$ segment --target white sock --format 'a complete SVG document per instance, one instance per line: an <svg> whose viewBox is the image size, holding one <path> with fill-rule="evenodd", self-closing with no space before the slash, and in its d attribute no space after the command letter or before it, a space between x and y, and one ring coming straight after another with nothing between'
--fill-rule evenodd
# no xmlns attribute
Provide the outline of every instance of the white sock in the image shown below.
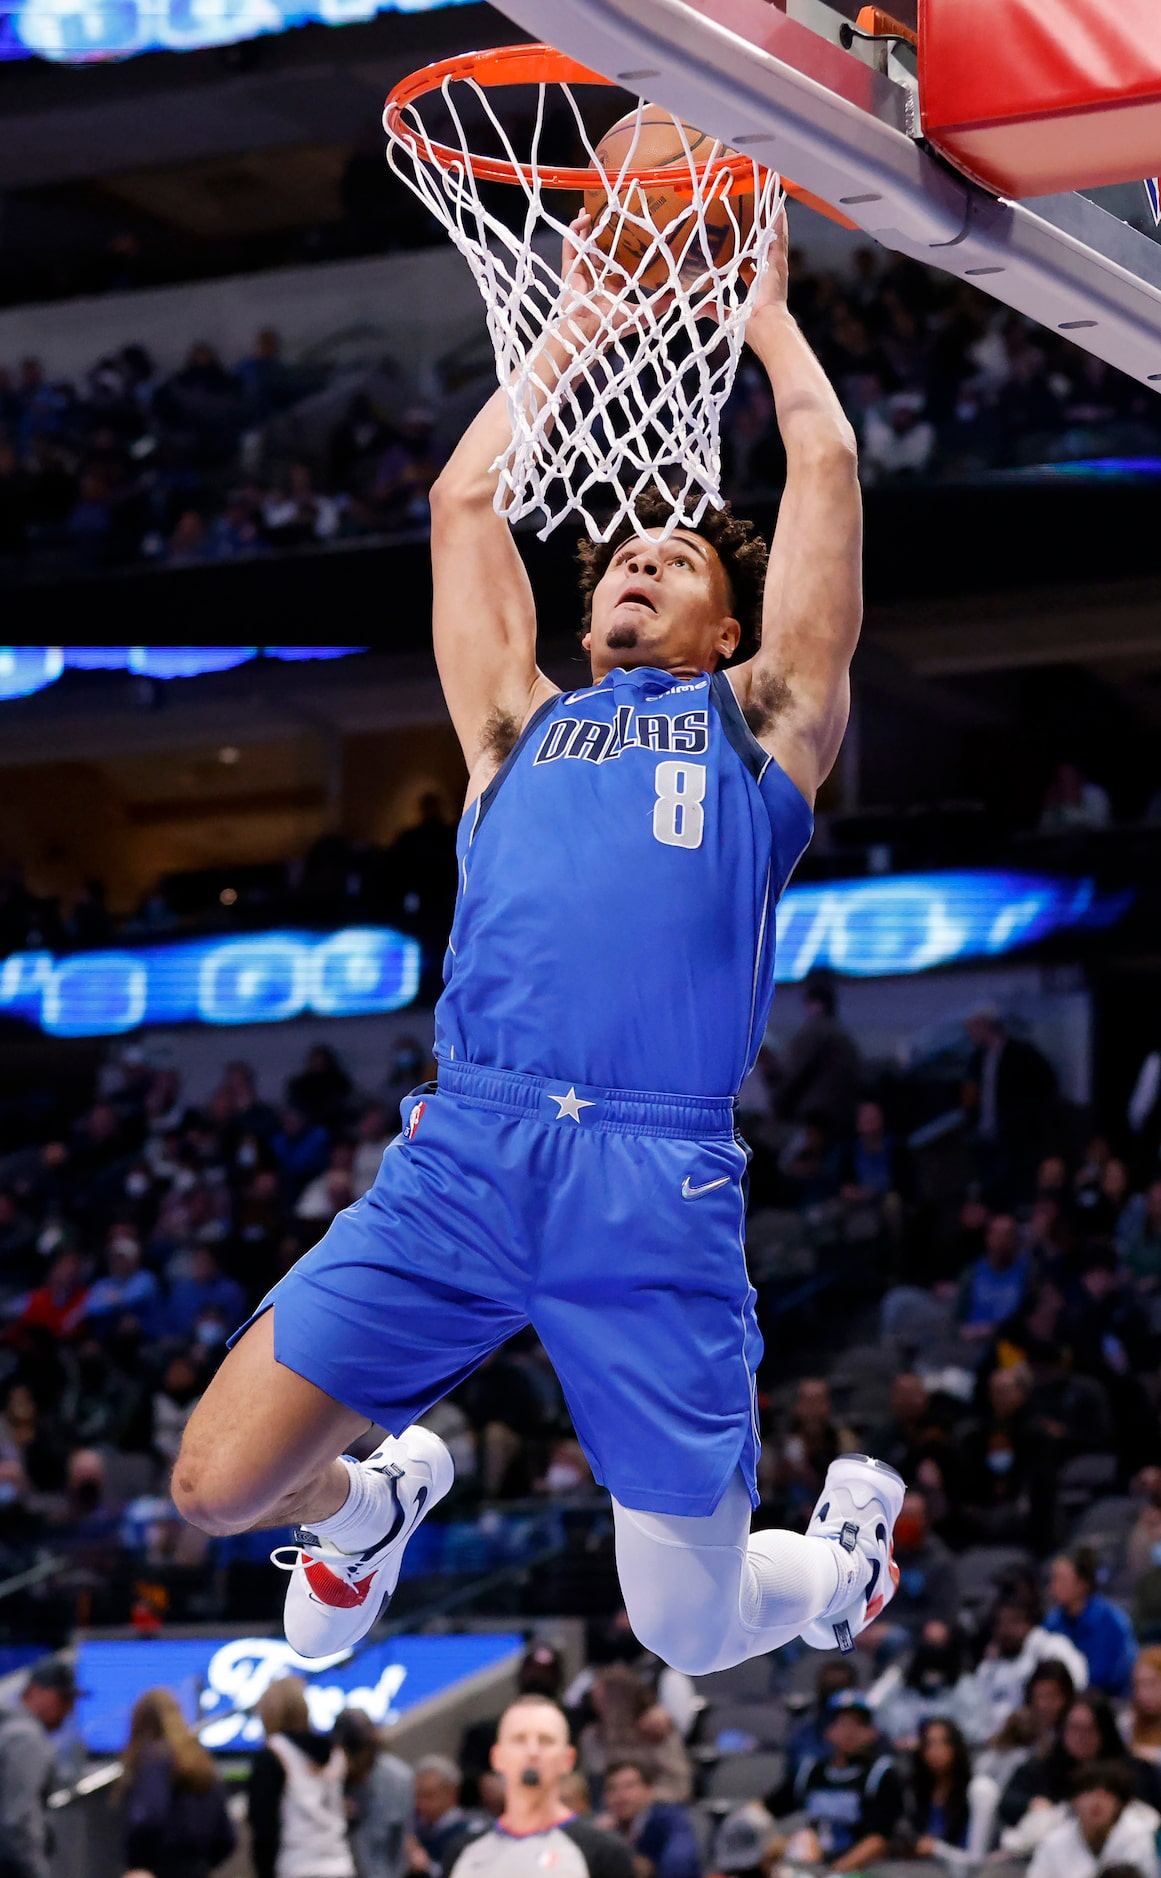
<svg viewBox="0 0 1161 1878"><path fill-rule="evenodd" d="M795 1623L798 1627L846 1608L856 1597L869 1578L870 1564L860 1552L848 1553L832 1540L767 1529L751 1535L747 1549L748 1571L742 1589L744 1621L758 1630Z"/></svg>
<svg viewBox="0 0 1161 1878"><path fill-rule="evenodd" d="M347 1471L349 1484L348 1496L338 1511L324 1520L310 1522L310 1529L347 1552L358 1552L382 1539L390 1528L396 1505L388 1477L344 1455L340 1462Z"/></svg>

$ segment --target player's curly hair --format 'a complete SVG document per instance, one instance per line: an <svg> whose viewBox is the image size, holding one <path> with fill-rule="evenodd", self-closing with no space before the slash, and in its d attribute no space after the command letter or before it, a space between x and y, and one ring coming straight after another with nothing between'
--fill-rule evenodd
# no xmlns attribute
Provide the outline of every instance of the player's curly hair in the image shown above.
<svg viewBox="0 0 1161 1878"><path fill-rule="evenodd" d="M751 521L737 517L727 503L721 510L708 507L700 520L681 524L713 546L728 578L731 610L741 628L739 644L728 663L733 664L753 656L760 645L762 604L768 558L767 545ZM595 543L584 537L579 543L577 553L583 609L582 637L590 628L593 593L619 548L638 532L638 527L664 527L672 513L672 502L657 491L647 491L637 500L636 521L625 519L607 542Z"/></svg>

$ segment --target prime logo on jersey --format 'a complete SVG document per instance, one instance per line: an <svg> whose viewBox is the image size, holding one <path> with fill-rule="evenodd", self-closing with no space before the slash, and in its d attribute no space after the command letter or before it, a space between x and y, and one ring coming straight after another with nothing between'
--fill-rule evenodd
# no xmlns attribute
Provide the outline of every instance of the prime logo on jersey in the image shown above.
<svg viewBox="0 0 1161 1878"><path fill-rule="evenodd" d="M693 756L706 753L709 743L709 715L706 709L690 710L673 715L637 712L630 706L618 706L612 722L566 716L551 721L533 760L535 767L565 758L578 759L598 764L610 761L631 750Z"/></svg>

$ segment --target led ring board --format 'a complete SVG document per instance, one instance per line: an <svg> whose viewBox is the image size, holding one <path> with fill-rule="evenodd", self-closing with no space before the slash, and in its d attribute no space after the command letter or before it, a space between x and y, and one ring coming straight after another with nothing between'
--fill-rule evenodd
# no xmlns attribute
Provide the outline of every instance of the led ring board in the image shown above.
<svg viewBox="0 0 1161 1878"><path fill-rule="evenodd" d="M244 936L56 955L43 951L15 953L0 962L0 1014L20 1019L54 1036L78 1037L122 1034L144 1027L185 1023L221 1026L274 1023L304 1015L352 1017L393 1012L415 1002L419 988L423 955L418 940L388 928L366 926L325 933L288 929ZM788 889L778 906L776 981L797 982L819 967L856 977L908 976L943 965L1000 958L1058 933L1111 926L1131 905L1131 893L1101 894L1091 880L1065 880L1023 873L964 871L833 882Z"/></svg>

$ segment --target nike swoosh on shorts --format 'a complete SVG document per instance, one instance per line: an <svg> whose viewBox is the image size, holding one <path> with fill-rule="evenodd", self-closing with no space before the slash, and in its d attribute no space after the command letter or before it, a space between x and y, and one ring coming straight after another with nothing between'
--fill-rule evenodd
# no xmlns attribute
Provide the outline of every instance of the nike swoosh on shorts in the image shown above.
<svg viewBox="0 0 1161 1878"><path fill-rule="evenodd" d="M680 1190L684 1200L693 1200L702 1195L730 1184L730 1176L720 1178L695 1188L691 1183L690 1179L687 1175Z"/></svg>

